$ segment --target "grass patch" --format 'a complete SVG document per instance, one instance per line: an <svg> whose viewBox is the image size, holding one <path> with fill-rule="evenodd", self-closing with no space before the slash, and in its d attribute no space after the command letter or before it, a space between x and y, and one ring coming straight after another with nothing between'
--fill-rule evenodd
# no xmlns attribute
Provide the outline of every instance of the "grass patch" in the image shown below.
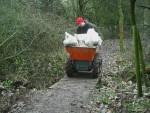
<svg viewBox="0 0 150 113"><path fill-rule="evenodd" d="M142 99L131 100L125 101L123 105L128 111L128 113L144 113L150 111L150 100L146 98L140 98Z"/></svg>

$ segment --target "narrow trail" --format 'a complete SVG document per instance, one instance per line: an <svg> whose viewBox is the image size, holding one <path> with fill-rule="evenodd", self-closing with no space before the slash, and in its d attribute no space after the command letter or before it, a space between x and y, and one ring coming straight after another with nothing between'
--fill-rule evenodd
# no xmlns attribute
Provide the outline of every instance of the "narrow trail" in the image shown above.
<svg viewBox="0 0 150 113"><path fill-rule="evenodd" d="M95 88L97 81L97 79L93 79L85 77L81 78L69 78L65 76L65 77L58 82L52 86L47 90L34 91L30 92L27 96L30 101L19 103L20 104L15 106L18 106L14 108L10 113L88 113L86 106L88 103L88 98L90 94L91 91ZM115 46L116 46L116 41L111 42L111 41L108 42L103 44L103 67L105 67L104 70L106 71L110 68L105 68L109 66L109 61L110 63L109 59L108 54L114 53L116 50L116 48L111 48ZM109 47L107 43L109 43L110 46Z"/></svg>
<svg viewBox="0 0 150 113"><path fill-rule="evenodd" d="M71 78L65 77L57 83L55 84L47 90L46 91L44 90L32 92L29 94L31 100L26 104L28 105L23 105L22 108L12 110L11 112L14 113L86 113L85 104L86 104L88 100L87 101L90 92L95 86L97 81L96 79L84 78Z"/></svg>

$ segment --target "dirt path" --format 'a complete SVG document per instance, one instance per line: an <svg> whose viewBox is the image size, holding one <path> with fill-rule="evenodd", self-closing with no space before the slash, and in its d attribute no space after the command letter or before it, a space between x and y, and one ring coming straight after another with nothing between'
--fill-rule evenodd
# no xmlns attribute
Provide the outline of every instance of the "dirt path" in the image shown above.
<svg viewBox="0 0 150 113"><path fill-rule="evenodd" d="M12 110L12 113L86 113L85 104L86 102L87 104L87 99L91 90L93 89L96 83L96 79L92 79L72 78L65 77L57 83L51 87L46 91L35 91L30 93L30 102L28 102L28 105L22 105L22 108Z"/></svg>
<svg viewBox="0 0 150 113"><path fill-rule="evenodd" d="M83 78L71 78L65 77L57 83L55 84L47 90L35 91L30 92L27 96L28 97L30 101L25 102L27 103L22 102L18 102L18 104L14 105L13 110L9 113L88 113L87 105L88 103L88 98L90 94L90 93L96 85L97 81L97 79ZM110 56L110 54L115 52L117 50L116 48L112 48L112 46L116 46L116 41L110 41L105 43L104 42L103 51L103 63L104 71L107 71L107 69L110 69L105 67L111 67L109 59L112 60L107 56ZM109 43L109 47L108 45Z"/></svg>

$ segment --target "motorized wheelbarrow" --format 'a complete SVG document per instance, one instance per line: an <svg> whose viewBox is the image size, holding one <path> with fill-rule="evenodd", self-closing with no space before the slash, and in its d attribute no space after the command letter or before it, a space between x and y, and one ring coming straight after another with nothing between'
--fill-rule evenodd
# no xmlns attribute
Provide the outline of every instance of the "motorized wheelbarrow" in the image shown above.
<svg viewBox="0 0 150 113"><path fill-rule="evenodd" d="M102 67L102 59L99 54L99 52L97 53L96 51L97 47L68 47L70 46L66 47L65 48L67 52L69 57L66 63L65 68L66 73L68 77L74 77L72 76L76 73L84 73L89 74L89 72L92 76L92 78L97 78L98 76L101 71Z"/></svg>

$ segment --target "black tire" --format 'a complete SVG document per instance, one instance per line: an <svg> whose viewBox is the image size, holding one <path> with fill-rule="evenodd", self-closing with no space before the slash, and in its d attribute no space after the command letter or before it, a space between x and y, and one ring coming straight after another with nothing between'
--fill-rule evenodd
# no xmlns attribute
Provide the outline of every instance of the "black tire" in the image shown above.
<svg viewBox="0 0 150 113"><path fill-rule="evenodd" d="M102 58L100 58L99 61L99 73L102 73Z"/></svg>
<svg viewBox="0 0 150 113"><path fill-rule="evenodd" d="M98 78L99 70L97 59L95 58L93 62L93 69L92 78Z"/></svg>
<svg viewBox="0 0 150 113"><path fill-rule="evenodd" d="M99 73L98 72L98 67L95 66L93 69L92 78L98 78Z"/></svg>
<svg viewBox="0 0 150 113"><path fill-rule="evenodd" d="M74 70L72 63L70 59L68 59L65 66L65 70L68 77L73 77L75 71Z"/></svg>
<svg viewBox="0 0 150 113"><path fill-rule="evenodd" d="M97 54L94 59L93 64L93 69L92 78L98 78L98 77L102 70L102 58L98 55L100 54Z"/></svg>

